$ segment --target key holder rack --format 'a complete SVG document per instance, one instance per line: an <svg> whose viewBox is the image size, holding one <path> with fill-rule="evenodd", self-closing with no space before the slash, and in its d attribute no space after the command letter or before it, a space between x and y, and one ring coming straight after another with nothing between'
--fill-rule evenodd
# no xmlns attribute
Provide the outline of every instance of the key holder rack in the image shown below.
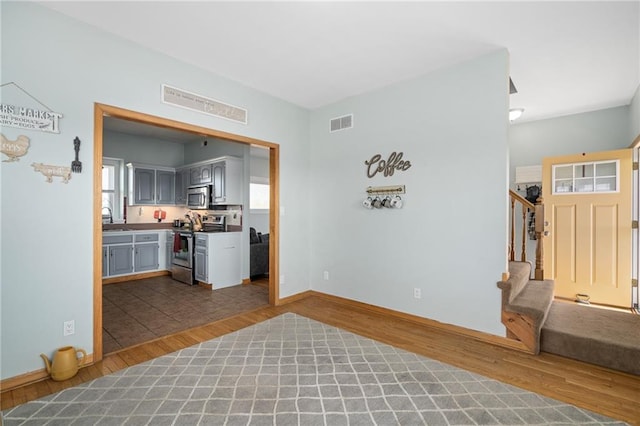
<svg viewBox="0 0 640 426"><path fill-rule="evenodd" d="M367 187L366 191L368 196L363 202L363 206L368 209L379 209L384 207L389 208L400 209L403 205L403 201L399 194L405 194L406 190L404 185L398 185L396 186Z"/></svg>

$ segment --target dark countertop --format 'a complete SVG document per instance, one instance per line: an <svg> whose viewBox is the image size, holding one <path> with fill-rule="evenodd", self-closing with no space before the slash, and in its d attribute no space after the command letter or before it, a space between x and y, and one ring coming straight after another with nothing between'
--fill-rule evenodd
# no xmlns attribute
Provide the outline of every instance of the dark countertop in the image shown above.
<svg viewBox="0 0 640 426"><path fill-rule="evenodd" d="M159 229L174 230L172 222L160 223L142 223L120 224L102 224L102 231L117 230L129 231L146 230L157 230Z"/></svg>

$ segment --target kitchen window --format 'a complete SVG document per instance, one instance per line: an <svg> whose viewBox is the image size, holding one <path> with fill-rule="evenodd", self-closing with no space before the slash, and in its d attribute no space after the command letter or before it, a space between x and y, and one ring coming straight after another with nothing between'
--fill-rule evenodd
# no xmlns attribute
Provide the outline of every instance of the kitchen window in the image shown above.
<svg viewBox="0 0 640 426"><path fill-rule="evenodd" d="M268 179L255 177L251 176L251 182L249 186L250 192L250 210L268 210L270 207L270 187Z"/></svg>
<svg viewBox="0 0 640 426"><path fill-rule="evenodd" d="M114 158L103 158L102 171L102 223L117 222L121 222L123 218L121 198L123 177L123 160Z"/></svg>

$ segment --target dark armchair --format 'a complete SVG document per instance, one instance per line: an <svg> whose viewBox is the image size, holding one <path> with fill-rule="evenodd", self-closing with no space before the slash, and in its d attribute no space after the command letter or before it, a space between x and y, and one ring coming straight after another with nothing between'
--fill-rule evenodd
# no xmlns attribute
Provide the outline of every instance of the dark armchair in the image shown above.
<svg viewBox="0 0 640 426"><path fill-rule="evenodd" d="M250 229L250 279L258 278L269 273L269 234L264 234L258 233L252 226Z"/></svg>

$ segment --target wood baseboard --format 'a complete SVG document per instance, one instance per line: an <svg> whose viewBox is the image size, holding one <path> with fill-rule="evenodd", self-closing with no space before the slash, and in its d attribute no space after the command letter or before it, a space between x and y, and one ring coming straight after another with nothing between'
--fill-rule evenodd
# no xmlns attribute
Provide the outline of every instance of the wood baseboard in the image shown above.
<svg viewBox="0 0 640 426"><path fill-rule="evenodd" d="M204 288L211 290L212 290L213 287L212 284L205 283L200 281L197 281L197 285Z"/></svg>
<svg viewBox="0 0 640 426"><path fill-rule="evenodd" d="M444 323L434 320L398 311L332 295L312 290L300 294L306 297L311 295L325 298L344 305L348 305L405 320L444 331L456 335L462 336L494 345L525 352L530 353L528 349L522 342L495 335L450 324Z"/></svg>
<svg viewBox="0 0 640 426"><path fill-rule="evenodd" d="M37 370L13 377L0 381L0 391L4 392L36 382L44 380L50 377L45 368ZM80 368L80 369L93 364L93 354L88 354L85 362Z"/></svg>
<svg viewBox="0 0 640 426"><path fill-rule="evenodd" d="M102 279L102 284L105 285L123 282L127 281L138 280L148 278L170 275L170 271L162 270L164 271L159 271L144 273L127 275Z"/></svg>
<svg viewBox="0 0 640 426"><path fill-rule="evenodd" d="M309 290L283 298L280 299L276 301L276 306L279 306L294 302L317 294L323 294L321 293L316 293L312 290Z"/></svg>

